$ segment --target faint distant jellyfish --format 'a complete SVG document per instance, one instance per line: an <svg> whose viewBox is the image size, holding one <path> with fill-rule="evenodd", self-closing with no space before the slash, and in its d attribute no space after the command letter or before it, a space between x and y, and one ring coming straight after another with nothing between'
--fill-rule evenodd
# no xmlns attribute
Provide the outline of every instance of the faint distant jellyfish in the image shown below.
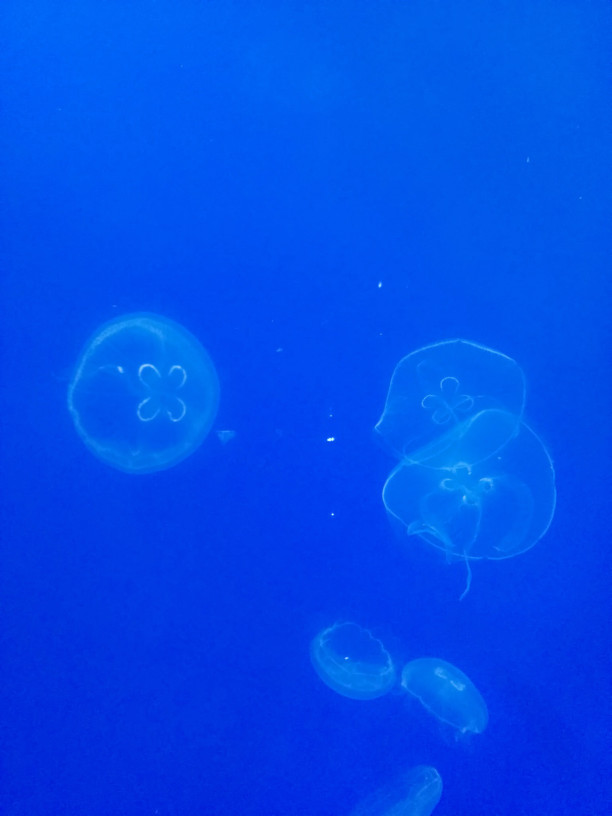
<svg viewBox="0 0 612 816"><path fill-rule="evenodd" d="M411 768L392 784L383 787L365 799L351 812L350 816L430 816L441 798L442 792L442 780L438 771L434 767L421 765Z"/></svg>
<svg viewBox="0 0 612 816"><path fill-rule="evenodd" d="M416 350L399 361L393 373L383 413L374 429L398 457L414 462L423 462L445 450L455 439L465 421L483 410L493 408L503 409L519 423L523 412L526 388L523 372L515 361L501 353L465 340L453 340L439 343Z"/></svg>
<svg viewBox="0 0 612 816"><path fill-rule="evenodd" d="M217 436L220 442L224 445L236 438L236 431L227 429L217 431Z"/></svg>
<svg viewBox="0 0 612 816"><path fill-rule="evenodd" d="M90 451L107 464L128 473L147 473L172 467L195 451L208 434L217 412L219 397L219 385L215 368L206 350L190 332L171 320L154 314L136 313L122 316L101 326L86 345L79 358L68 391L68 407L79 435Z"/></svg>
<svg viewBox="0 0 612 816"><path fill-rule="evenodd" d="M508 442L492 455L486 456L487 442L496 448L495 438L503 439L514 418L506 412L490 410L481 412L464 423L461 433L439 458L435 467L423 464L402 462L393 470L383 488L383 501L390 516L403 527L408 535L417 537L427 544L444 552L448 562L460 560L465 562L468 569L467 593L471 576L468 561L480 559L506 559L530 549L548 530L554 514L556 502L555 476L552 461L541 439L522 422Z"/></svg>
<svg viewBox="0 0 612 816"><path fill-rule="evenodd" d="M396 681L395 669L389 654L381 642L367 630L352 622L335 624L319 633L312 642L310 651L313 667L323 682L339 694L353 699L370 700L384 695L391 690Z"/></svg>
<svg viewBox="0 0 612 816"><path fill-rule="evenodd" d="M421 704L442 723L452 728L457 735L484 732L488 722L488 712L486 704L480 693L469 678L458 668L443 660L431 658L419 658L410 662L402 669L401 686L409 694L418 699Z"/></svg>

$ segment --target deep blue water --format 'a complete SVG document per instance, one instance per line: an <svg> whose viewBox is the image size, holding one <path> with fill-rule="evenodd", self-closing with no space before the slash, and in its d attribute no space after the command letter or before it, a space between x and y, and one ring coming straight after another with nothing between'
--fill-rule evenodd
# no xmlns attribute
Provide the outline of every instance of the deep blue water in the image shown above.
<svg viewBox="0 0 612 816"><path fill-rule="evenodd" d="M7 0L2 4L1 245L3 307L0 813L10 816L134 815L348 816L358 801L414 764L433 764L443 776L444 792L435 814L580 814L602 816L611 812L610 505L610 263L612 256L612 10L605 0L350 2L119 2ZM410 350L451 337L465 337L515 357L528 377L527 415L551 451L557 472L558 510L548 535L527 553L505 561L476 563L471 592L459 603L466 571L393 534L382 505L381 488L394 461L373 437L393 368ZM235 429L235 439L222 445L214 431L195 454L173 469L140 477L112 470L89 453L74 431L66 405L67 384L82 346L99 324L134 310L156 312L187 326L209 350L219 373L222 399L214 430ZM395 694L364 703L340 697L322 684L309 663L309 642L322 627L347 618L372 628L401 662L430 654L456 663L475 680L490 709L485 733L457 744Z"/></svg>

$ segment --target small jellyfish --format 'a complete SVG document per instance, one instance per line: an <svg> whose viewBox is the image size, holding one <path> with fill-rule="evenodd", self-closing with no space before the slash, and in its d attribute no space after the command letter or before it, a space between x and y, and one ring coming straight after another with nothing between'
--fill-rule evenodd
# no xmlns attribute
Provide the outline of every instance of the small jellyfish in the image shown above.
<svg viewBox="0 0 612 816"><path fill-rule="evenodd" d="M523 412L526 388L523 372L514 360L499 352L465 340L453 340L439 343L416 350L400 360L393 373L383 413L374 429L398 457L414 462L422 462L445 449L456 438L454 430L472 416L486 409L497 408L505 411L519 422Z"/></svg>
<svg viewBox="0 0 612 816"><path fill-rule="evenodd" d="M488 722L488 712L486 704L480 693L469 678L458 668L443 660L431 658L419 658L408 663L402 670L401 685L406 692L414 697L443 724L450 726L457 735L484 732Z"/></svg>
<svg viewBox="0 0 612 816"><path fill-rule="evenodd" d="M225 429L217 431L217 436L220 442L224 445L231 441L235 439L236 435L236 430Z"/></svg>
<svg viewBox="0 0 612 816"><path fill-rule="evenodd" d="M441 798L442 792L442 780L440 774L434 767L421 765L412 768L405 773L394 783L378 790L359 804L352 812L350 816L430 816Z"/></svg>
<svg viewBox="0 0 612 816"><path fill-rule="evenodd" d="M391 657L381 642L366 629L352 622L335 623L321 632L312 640L310 652L313 667L323 682L339 694L354 699L369 700L382 696L391 690L396 681L396 673Z"/></svg>
<svg viewBox="0 0 612 816"><path fill-rule="evenodd" d="M219 385L215 368L206 350L190 332L172 320L153 314L138 313L121 316L100 327L87 343L78 360L68 390L68 408L80 437L91 452L104 462L122 471L139 474L170 468L194 452L208 434L217 412L219 397Z"/></svg>

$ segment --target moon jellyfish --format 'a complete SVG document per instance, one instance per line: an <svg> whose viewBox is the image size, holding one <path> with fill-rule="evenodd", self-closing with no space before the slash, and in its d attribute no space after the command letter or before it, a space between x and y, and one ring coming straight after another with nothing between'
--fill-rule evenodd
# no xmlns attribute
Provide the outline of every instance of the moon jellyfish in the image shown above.
<svg viewBox="0 0 612 816"><path fill-rule="evenodd" d="M402 358L393 372L383 414L374 429L397 456L419 462L444 449L454 438L453 431L472 416L486 409L497 408L504 410L519 421L523 412L526 388L523 372L514 360L501 353L465 340L451 340L424 347Z"/></svg>
<svg viewBox="0 0 612 816"><path fill-rule="evenodd" d="M506 559L530 549L547 531L554 515L556 500L554 468L548 452L541 439L523 420L525 381L521 370L512 359L500 353L463 340L454 340L419 349L401 360L394 371L384 412L376 428L400 459L383 487L383 501L389 516L411 535L444 552L447 562L464 561L468 573L463 598L471 586L470 559Z"/></svg>
<svg viewBox="0 0 612 816"><path fill-rule="evenodd" d="M556 495L552 461L540 438L523 422L511 438L499 449L496 442L490 442L497 452L486 456L487 445L481 440L492 439L497 418L502 429L499 433L500 440L513 421L505 412L485 411L468 421L469 426L448 450L448 464L431 467L416 463L401 463L393 470L383 488L383 501L390 516L402 524L409 536L417 536L428 544L443 551L448 560L502 559L514 556L531 548L548 530L554 514Z"/></svg>
<svg viewBox="0 0 612 816"><path fill-rule="evenodd" d="M78 433L89 450L104 462L120 470L135 474L157 471L172 467L195 451L208 434L217 412L219 397L219 385L215 368L206 350L190 332L172 320L153 314L137 313L122 316L101 326L87 343L78 359L68 391L68 407Z"/></svg>
<svg viewBox="0 0 612 816"><path fill-rule="evenodd" d="M370 700L384 695L391 690L396 681L396 674L394 665L389 654L381 642L366 629L352 622L335 623L318 634L311 643L310 654L313 667L323 682L339 694L353 699Z"/></svg>
<svg viewBox="0 0 612 816"><path fill-rule="evenodd" d="M433 715L441 722L449 726L458 734L482 733L488 724L488 712L486 704L480 693L469 678L455 666L443 660L431 658L419 658L408 663L402 670L401 685L406 692L414 697Z"/></svg>
<svg viewBox="0 0 612 816"><path fill-rule="evenodd" d="M405 773L393 784L382 788L364 800L352 811L351 816L430 816L441 798L442 792L442 780L438 771L433 766L415 766Z"/></svg>

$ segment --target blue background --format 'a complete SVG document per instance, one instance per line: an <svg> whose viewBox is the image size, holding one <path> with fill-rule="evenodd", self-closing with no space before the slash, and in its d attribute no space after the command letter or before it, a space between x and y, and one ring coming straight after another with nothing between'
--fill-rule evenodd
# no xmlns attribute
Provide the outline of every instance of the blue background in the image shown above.
<svg viewBox="0 0 612 816"><path fill-rule="evenodd" d="M438 767L446 786L436 814L605 814L610 812L610 342L609 317L612 204L611 8L604 0L258 2L4 0L0 60L4 110L1 128L2 398L1 812L15 816L82 814L299 814L340 816L413 763ZM421 345L459 335L516 357L527 374L527 416L550 448L557 470L559 506L550 532L532 551L508 561L475 564L471 593L459 603L465 571L393 536L379 493L393 462L372 435L396 361ZM213 433L196 454L172 470L138 478L112 470L90 455L77 437L66 408L66 387L81 347L98 325L124 312L155 311L186 325L210 351L221 378L221 405L215 428L237 431L224 446ZM430 654L455 662L474 679L489 704L490 727L468 744L455 744L397 695L362 703L339 697L323 685L309 665L308 643L318 630L342 618L371 627L401 662Z"/></svg>

